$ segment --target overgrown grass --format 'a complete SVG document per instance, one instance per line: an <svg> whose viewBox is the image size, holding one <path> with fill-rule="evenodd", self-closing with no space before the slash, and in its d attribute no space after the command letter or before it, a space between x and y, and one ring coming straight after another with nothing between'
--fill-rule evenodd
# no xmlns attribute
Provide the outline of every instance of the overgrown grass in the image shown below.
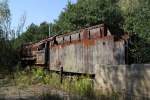
<svg viewBox="0 0 150 100"><path fill-rule="evenodd" d="M122 100L120 99L124 97L127 95L122 92L118 92L114 91L106 93L108 92L107 91L104 93L100 91L102 90L94 90L93 82L94 81L90 79L89 76L79 76L81 77L76 76L72 77L65 76L64 75L62 85L60 81L60 76L59 74L47 72L45 71L41 68L34 68L29 71L30 70L25 70L21 71L18 69L15 74L12 81L12 77L9 77L14 75L11 75L7 75L7 78L6 76L4 81L3 79L1 83L0 81L0 89L1 87L10 86L14 84L7 84L10 83L14 83L14 81L18 89L22 90L29 88L31 88L33 85L38 86L39 83L41 87L42 85L42 89L44 89L45 85L47 87L48 85L48 89L52 90L61 91L66 93L70 96L74 96L78 98L78 96L85 97L89 99L87 100ZM52 93L52 94L48 91L46 89L46 94L45 91L41 90L43 94L42 95L41 97L51 98L55 97L55 94ZM80 99L82 100L82 98ZM3 85L4 84L6 85ZM61 98L61 95L60 96Z"/></svg>
<svg viewBox="0 0 150 100"><path fill-rule="evenodd" d="M94 90L93 81L87 76L79 76L81 77L76 76L72 77L67 77L65 76L64 75L62 85L60 81L60 76L59 74L47 72L45 71L41 68L35 68L30 71L25 71L17 72L15 75L15 79L16 83L19 88L25 88L32 85L41 84L48 85L50 88L63 91L69 94L73 95L77 95L85 97L91 98L95 100L100 98L102 100L112 100L114 97L114 100L119 100L120 94L119 94L115 92L109 94L105 94L101 93L101 91ZM47 97L50 94L46 94ZM51 94L50 95L51 97Z"/></svg>
<svg viewBox="0 0 150 100"><path fill-rule="evenodd" d="M87 95L89 96L93 94L93 85L92 81L88 76L74 77L64 77L63 79L63 83L61 84L60 80L60 76L58 74L54 73L48 73L41 68L35 68L30 71L23 71L19 72L19 71L15 73L15 79L17 86L21 87L19 88L24 88L31 85L38 84L44 84L48 85L53 88L58 89L60 89L69 93L78 94L83 96Z"/></svg>

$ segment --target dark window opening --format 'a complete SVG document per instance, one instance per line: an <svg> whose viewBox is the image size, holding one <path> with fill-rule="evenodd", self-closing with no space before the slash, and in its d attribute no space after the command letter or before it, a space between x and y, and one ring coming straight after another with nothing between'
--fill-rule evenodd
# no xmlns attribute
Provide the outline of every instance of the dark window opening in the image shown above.
<svg viewBox="0 0 150 100"><path fill-rule="evenodd" d="M43 43L39 45L38 50L38 51L41 50L45 49L45 43Z"/></svg>
<svg viewBox="0 0 150 100"><path fill-rule="evenodd" d="M80 33L79 32L79 42L81 39Z"/></svg>
<svg viewBox="0 0 150 100"><path fill-rule="evenodd" d="M71 35L70 37L70 44L71 42Z"/></svg>
<svg viewBox="0 0 150 100"><path fill-rule="evenodd" d="M54 45L58 45L58 40L57 42L56 38L54 38Z"/></svg>
<svg viewBox="0 0 150 100"><path fill-rule="evenodd" d="M102 37L102 30L100 28L100 37Z"/></svg>
<svg viewBox="0 0 150 100"><path fill-rule="evenodd" d="M105 41L104 43L103 41L103 45L106 45Z"/></svg>
<svg viewBox="0 0 150 100"><path fill-rule="evenodd" d="M63 44L65 40L63 36Z"/></svg>
<svg viewBox="0 0 150 100"><path fill-rule="evenodd" d="M90 32L89 30L88 35L89 35L89 39L91 39Z"/></svg>
<svg viewBox="0 0 150 100"><path fill-rule="evenodd" d="M107 27L104 27L104 36L107 36Z"/></svg>

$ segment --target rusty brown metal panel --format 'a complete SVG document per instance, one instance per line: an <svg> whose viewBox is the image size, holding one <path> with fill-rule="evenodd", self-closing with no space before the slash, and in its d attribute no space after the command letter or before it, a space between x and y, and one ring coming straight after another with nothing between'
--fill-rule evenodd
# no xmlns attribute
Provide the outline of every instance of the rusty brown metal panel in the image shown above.
<svg viewBox="0 0 150 100"><path fill-rule="evenodd" d="M101 37L100 28L95 28L97 29L91 29L90 32L90 38L93 39L100 37Z"/></svg>
<svg viewBox="0 0 150 100"><path fill-rule="evenodd" d="M101 37L104 37L105 29L104 27L100 27Z"/></svg>
<svg viewBox="0 0 150 100"><path fill-rule="evenodd" d="M62 65L64 67L64 71L71 72L89 73L93 73L94 67L97 64L117 64L117 62L114 58L114 41L112 36L111 38L101 39L95 41L95 44L91 45L90 43L89 46L87 41L91 41L92 40L88 40L86 41L88 46L85 46L85 41L82 41L76 44L70 44L65 46L61 45L54 47L51 48L50 57L50 69L55 70L59 70L60 65Z"/></svg>
<svg viewBox="0 0 150 100"><path fill-rule="evenodd" d="M81 37L81 40L89 39L89 37L88 30L84 29L83 30L82 29L80 33Z"/></svg>
<svg viewBox="0 0 150 100"><path fill-rule="evenodd" d="M64 37L64 41L65 40L64 42L68 42L70 41L70 35L68 35Z"/></svg>
<svg viewBox="0 0 150 100"><path fill-rule="evenodd" d="M114 38L113 36L108 36L106 33L104 37L105 30L104 27L97 27L95 28L91 28L90 30L86 29L80 31L80 33L77 32L77 33L66 35L60 36L57 38L55 39L58 41L58 45L54 45L50 46L50 66L49 66L51 70L60 70L60 66L62 66L64 67L64 71L70 72L85 73L94 73L94 66L98 64L124 64L124 48L123 43L119 41L119 43L115 43Z"/></svg>
<svg viewBox="0 0 150 100"><path fill-rule="evenodd" d="M104 52L103 54L104 50L104 47L103 42L105 41L102 40L98 40L100 41L96 41L96 46L95 44L96 48L95 52L97 52L97 56L95 60L98 62L96 63L94 64L104 63L103 59L105 58L103 58Z"/></svg>
<svg viewBox="0 0 150 100"><path fill-rule="evenodd" d="M79 40L79 33L76 33L71 35L71 40L74 41Z"/></svg>
<svg viewBox="0 0 150 100"><path fill-rule="evenodd" d="M72 45L67 46L65 49L65 54L66 54L64 58L65 59L64 64L63 66L65 71L72 72L77 72L77 68L75 66L76 57L74 56L76 56L75 51L75 45L72 44Z"/></svg>
<svg viewBox="0 0 150 100"><path fill-rule="evenodd" d="M75 49L76 57L76 63L75 61L76 65L76 68L78 68L78 72L81 72L82 71L84 67L83 66L83 52L82 54L83 50L82 51L83 46L82 43L78 43L80 44L77 44Z"/></svg>
<svg viewBox="0 0 150 100"><path fill-rule="evenodd" d="M95 45L91 45L93 46L90 46L88 50L89 52L89 60L88 58L89 62L88 60L89 67L89 71L90 73L94 73L94 69L93 71L94 67L95 64L93 62L93 57L94 59L93 52L94 52L93 49Z"/></svg>
<svg viewBox="0 0 150 100"><path fill-rule="evenodd" d="M50 68L49 66L50 70L59 70L60 64L59 58L58 60L59 50L56 48L51 48L50 51L50 64L49 62Z"/></svg>
<svg viewBox="0 0 150 100"><path fill-rule="evenodd" d="M57 40L58 44L62 44L63 42L63 37L56 37L56 42Z"/></svg>
<svg viewBox="0 0 150 100"><path fill-rule="evenodd" d="M112 39L104 39L96 42L99 44L97 44L99 49L99 51L97 51L99 56L98 55L98 59L97 57L98 61L99 59L98 64L113 64L113 58L114 60L113 55L113 42L114 44L113 40L113 36Z"/></svg>
<svg viewBox="0 0 150 100"><path fill-rule="evenodd" d="M45 64L45 50L40 50L42 51L37 51L36 54L36 64Z"/></svg>

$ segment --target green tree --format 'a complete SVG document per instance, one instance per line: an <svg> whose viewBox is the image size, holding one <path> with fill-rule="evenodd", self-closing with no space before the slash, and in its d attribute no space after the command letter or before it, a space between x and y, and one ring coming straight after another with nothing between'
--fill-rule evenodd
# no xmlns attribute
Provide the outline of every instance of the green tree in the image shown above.
<svg viewBox="0 0 150 100"><path fill-rule="evenodd" d="M145 38L150 37L150 29L147 27L150 27L150 8L149 4L150 6L150 1L148 0L120 0L120 6L123 13L124 19L125 19L124 26L124 30L125 30L131 33L135 32L139 34L141 36Z"/></svg>
<svg viewBox="0 0 150 100"><path fill-rule="evenodd" d="M10 30L10 12L8 4L8 0L1 0L0 3L0 31L1 37L6 38L4 39L8 38L8 37Z"/></svg>
<svg viewBox="0 0 150 100"><path fill-rule="evenodd" d="M11 32L11 26L10 28L11 23L11 19L10 15L11 16L9 7L8 2L7 0L1 0L0 3L0 35L1 33L0 42L0 65L1 65L0 67L5 66L9 67L7 68L12 68L13 65L17 62L16 55L17 54L15 50L12 48L12 44L10 40L9 41L9 37Z"/></svg>
<svg viewBox="0 0 150 100"><path fill-rule="evenodd" d="M129 57L130 63L146 63L150 62L150 57L149 59L150 51L150 18L150 1L148 0L120 0L119 4L123 14L125 21L123 25L125 30L130 33L131 37L131 41L133 42L129 49ZM136 37L133 38L133 36L134 36ZM136 35L133 34L137 33L136 34Z"/></svg>
<svg viewBox="0 0 150 100"><path fill-rule="evenodd" d="M19 48L21 45L22 44L29 42L35 42L40 41L40 40L45 38L48 37L49 33L49 23L45 22L42 22L39 26L34 24L34 23L31 24L25 32L20 35L22 36L20 36L16 39L14 41L14 46L15 48Z"/></svg>
<svg viewBox="0 0 150 100"><path fill-rule="evenodd" d="M116 2L117 2L117 0L113 1L114 0L77 0L79 1L75 4L70 3L72 2L68 2L68 4L66 8L64 10L60 15L58 21L57 19L56 23L60 30L63 30L63 32L67 32L79 29L85 27L86 27L98 24L103 23L107 24L113 33L118 33L118 30L121 33L120 29L122 29L123 18L121 14L121 12Z"/></svg>

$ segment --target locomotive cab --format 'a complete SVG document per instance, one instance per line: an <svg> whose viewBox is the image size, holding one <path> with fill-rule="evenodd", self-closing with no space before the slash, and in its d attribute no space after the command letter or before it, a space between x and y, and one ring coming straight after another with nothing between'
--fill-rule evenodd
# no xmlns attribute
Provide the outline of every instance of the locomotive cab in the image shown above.
<svg viewBox="0 0 150 100"><path fill-rule="evenodd" d="M32 49L34 49L32 47L32 43L27 43L29 44L23 44L21 47L20 53L21 57L20 55L21 61L21 63L23 67L27 65L33 65L36 59L34 55L34 53Z"/></svg>
<svg viewBox="0 0 150 100"><path fill-rule="evenodd" d="M35 62L36 65L45 66L47 64L48 60L47 54L48 52L48 48L49 44L48 46L49 42L42 42L44 43L39 43L36 53L36 64Z"/></svg>
<svg viewBox="0 0 150 100"><path fill-rule="evenodd" d="M37 49L36 56L36 64L39 65L44 65L45 63L45 50L46 46L45 48L45 43L41 43L41 45L40 43Z"/></svg>
<svg viewBox="0 0 150 100"><path fill-rule="evenodd" d="M20 53L21 63L23 67L27 66L28 65L33 65L46 66L48 63L48 58L49 58L47 54L49 53L48 46L49 48L49 42L45 41L37 43L33 44L33 43L24 44L21 46Z"/></svg>

